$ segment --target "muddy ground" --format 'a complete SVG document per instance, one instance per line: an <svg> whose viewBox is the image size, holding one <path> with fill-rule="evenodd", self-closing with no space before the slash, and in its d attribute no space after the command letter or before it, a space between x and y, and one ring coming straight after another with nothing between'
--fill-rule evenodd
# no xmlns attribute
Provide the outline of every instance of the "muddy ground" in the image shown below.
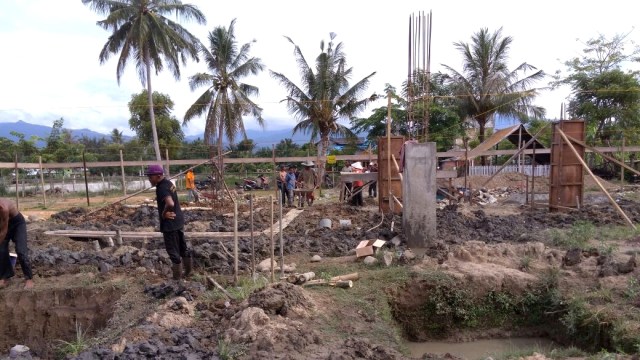
<svg viewBox="0 0 640 360"><path fill-rule="evenodd" d="M160 240L130 239L122 247L104 247L96 252L92 240L44 236L45 230L95 230L156 231L158 224L156 209L146 203L109 207L97 212L72 207L40 221L34 217L28 226L33 266L37 275L35 291L23 291L19 278L0 292L0 317L7 320L0 337L0 350L26 343L39 358L122 359L157 358L208 359L212 358L281 359L411 359L404 342L437 339L456 341L515 336L544 336L563 346L575 346L584 351L606 351L631 354L640 350L640 281L634 253L640 249L640 233L630 230L602 195L589 193L581 210L550 214L547 209L530 209L505 196L492 205L454 204L437 211L438 237L427 249L408 249L404 241L401 216L381 217L374 199L367 199L362 209L336 203L336 194L330 192L310 208L306 208L283 232L285 264L296 272L314 271L319 279L358 271L360 278L350 290L324 286L304 287L281 281L269 285L270 271L260 272L251 279L251 237L239 238L239 283L233 284L233 238L191 241L197 273L180 285L168 280L170 263ZM233 232L232 207L217 210L186 209L186 232ZM254 204L253 219L256 263L269 258L271 238L260 233L271 224L271 205L266 197L259 197ZM358 242L370 239L388 240L375 257L377 264L367 265L353 255ZM616 200L635 223L640 223L640 196L632 190L615 194ZM251 222L248 201L239 203L238 231L251 231ZM212 287L206 276L212 277L230 292L231 300ZM499 178L500 186L517 186L511 178ZM427 354L423 359L456 358L443 354ZM319 228L320 219L331 219L332 228ZM280 254L280 238L276 234L274 253ZM350 220L351 226L340 226L340 220ZM312 263L311 256L319 255L322 261ZM391 266L384 266L384 258L391 259Z"/></svg>

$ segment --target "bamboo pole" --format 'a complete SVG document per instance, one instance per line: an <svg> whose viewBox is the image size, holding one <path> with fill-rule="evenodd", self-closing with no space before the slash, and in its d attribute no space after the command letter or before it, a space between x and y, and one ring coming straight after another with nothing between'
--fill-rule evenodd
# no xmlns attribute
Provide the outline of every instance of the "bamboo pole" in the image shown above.
<svg viewBox="0 0 640 360"><path fill-rule="evenodd" d="M490 178L483 183L480 187L484 187L499 173L507 166L509 162L510 162L523 151L532 143L533 143L542 132L544 130L548 127L550 123L547 123L523 146L504 163Z"/></svg>
<svg viewBox="0 0 640 360"><path fill-rule="evenodd" d="M280 249L281 267L281 276L284 276L284 253L283 248L284 250L283 229L283 210L282 203L278 198L279 208L279 234L278 232L279 238Z"/></svg>
<svg viewBox="0 0 640 360"><path fill-rule="evenodd" d="M143 189L129 195L111 203L110 203L84 215L87 216L93 214L110 206L117 204L126 200L143 192L150 190L154 186L150 186L145 189L143 184ZM175 175L168 179L171 179L182 175L187 172L187 171L210 162L212 162L212 158L205 161L195 165ZM85 183L86 181L86 166L85 168ZM214 165L215 167L215 162Z"/></svg>
<svg viewBox="0 0 640 360"><path fill-rule="evenodd" d="M557 126L557 131L567 144L570 149L580 162L587 171L593 178L596 183L605 194L613 206L617 211L627 222L635 231L636 227L633 223L615 201L593 173L584 160L579 154L571 142L562 130Z"/></svg>
<svg viewBox="0 0 640 360"><path fill-rule="evenodd" d="M40 156L38 157L39 161L40 177L42 189L43 199L43 205L46 209L47 204L46 201L46 193L45 188L43 171L42 162L42 157Z"/></svg>
<svg viewBox="0 0 640 360"><path fill-rule="evenodd" d="M119 150L120 158L120 162L121 172L123 191L123 196L127 196L127 190L125 173L123 157L123 153L122 149Z"/></svg>
<svg viewBox="0 0 640 360"><path fill-rule="evenodd" d="M532 162L532 171L531 175L532 175L531 196L531 205L532 209L534 207L535 195L535 173L536 163L535 154L536 146L535 143L533 147Z"/></svg>
<svg viewBox="0 0 640 360"><path fill-rule="evenodd" d="M393 163L396 169L397 172L398 170L399 179L400 177L401 182L403 182L403 175L400 171L399 165L396 159L394 154L392 154L391 157L393 161Z"/></svg>
<svg viewBox="0 0 640 360"><path fill-rule="evenodd" d="M82 154L83 166L84 176L85 188L86 194L87 206L90 206L89 190L88 186L87 171L86 164L85 153L84 150Z"/></svg>
<svg viewBox="0 0 640 360"><path fill-rule="evenodd" d="M615 163L621 166L637 175L640 175L640 171L637 170L630 166L629 166L622 162L602 152L596 148L592 146L590 146L583 142L568 135L565 136L574 143L575 143L600 155L606 159Z"/></svg>
<svg viewBox="0 0 640 360"><path fill-rule="evenodd" d="M271 264L271 282L275 282L275 271L274 266L275 268L274 259L275 255L274 246L274 241L273 226L274 225L270 226L270 242ZM274 220L274 214L273 195L270 195L270 223L273 224Z"/></svg>
<svg viewBox="0 0 640 360"><path fill-rule="evenodd" d="M169 177L170 177L170 164L169 153L168 148L165 148L165 154L166 164L167 172L166 176Z"/></svg>
<svg viewBox="0 0 640 360"><path fill-rule="evenodd" d="M18 161L18 157L17 152L14 153L15 163L14 171L15 175L15 181L16 187L15 185L16 191L16 206L18 210L19 208L19 176Z"/></svg>
<svg viewBox="0 0 640 360"><path fill-rule="evenodd" d="M237 201L234 201L234 238L234 282L237 286L238 282L239 261L238 256L238 206Z"/></svg>
<svg viewBox="0 0 640 360"><path fill-rule="evenodd" d="M625 148L624 150L625 144L625 138L623 135L622 139L621 152L621 160L624 164L625 152ZM620 185L621 191L624 187L624 167L621 167L620 176Z"/></svg>
<svg viewBox="0 0 640 360"><path fill-rule="evenodd" d="M251 273L253 279L255 275L255 250L254 227L254 220L253 199L253 195L252 195L249 200L250 214L250 230L251 236L250 234L251 244Z"/></svg>

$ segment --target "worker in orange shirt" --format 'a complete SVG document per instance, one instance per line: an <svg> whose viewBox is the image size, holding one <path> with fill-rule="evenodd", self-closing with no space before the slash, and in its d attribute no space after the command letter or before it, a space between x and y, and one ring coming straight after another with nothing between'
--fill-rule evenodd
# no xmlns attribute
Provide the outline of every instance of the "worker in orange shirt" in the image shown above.
<svg viewBox="0 0 640 360"><path fill-rule="evenodd" d="M199 202L199 197L195 184L195 177L192 169L189 169L185 175L186 184L186 188L188 192L188 200L189 202L195 200L196 203Z"/></svg>

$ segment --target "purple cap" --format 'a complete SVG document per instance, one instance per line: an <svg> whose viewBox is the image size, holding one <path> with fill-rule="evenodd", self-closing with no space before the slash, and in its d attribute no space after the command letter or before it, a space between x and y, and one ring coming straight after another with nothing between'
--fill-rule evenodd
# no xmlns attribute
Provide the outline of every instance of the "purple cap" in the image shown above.
<svg viewBox="0 0 640 360"><path fill-rule="evenodd" d="M163 175L163 167L160 165L149 165L147 168L146 172L145 170L145 175Z"/></svg>

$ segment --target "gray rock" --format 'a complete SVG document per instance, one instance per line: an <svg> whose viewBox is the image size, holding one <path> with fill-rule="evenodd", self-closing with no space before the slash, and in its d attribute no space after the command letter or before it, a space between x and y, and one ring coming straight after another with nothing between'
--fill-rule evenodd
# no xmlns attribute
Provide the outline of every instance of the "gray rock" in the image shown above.
<svg viewBox="0 0 640 360"><path fill-rule="evenodd" d="M317 254L313 256L312 257L310 261L313 262L319 262L323 259L318 255Z"/></svg>
<svg viewBox="0 0 640 360"><path fill-rule="evenodd" d="M363 262L367 265L373 265L377 263L378 261L375 257L371 256L368 256L364 258Z"/></svg>
<svg viewBox="0 0 640 360"><path fill-rule="evenodd" d="M155 355L159 352L156 346L154 346L147 342L142 342L139 346L138 348L140 353L148 355Z"/></svg>
<svg viewBox="0 0 640 360"><path fill-rule="evenodd" d="M108 263L104 261L101 261L98 266L100 273L107 273L113 269L113 266Z"/></svg>
<svg viewBox="0 0 640 360"><path fill-rule="evenodd" d="M412 250L408 249L404 251L403 256L406 260L410 261L415 259L416 257L415 253Z"/></svg>

